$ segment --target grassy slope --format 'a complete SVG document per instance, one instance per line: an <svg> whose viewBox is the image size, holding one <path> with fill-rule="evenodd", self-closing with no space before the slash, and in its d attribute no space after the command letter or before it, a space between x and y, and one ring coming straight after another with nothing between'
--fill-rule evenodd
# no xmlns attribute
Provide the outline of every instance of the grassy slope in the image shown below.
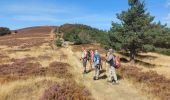
<svg viewBox="0 0 170 100"><path fill-rule="evenodd" d="M66 56L61 49L59 49L55 50L51 48L50 41L50 30L44 33L38 33L42 31L41 29L38 31L30 30L30 27L29 30L29 34L24 33L26 34L19 33L15 35L6 36L4 37L0 37L3 42L3 45L0 45L0 64L2 68L0 68L1 72L0 73L0 100L38 100L43 95L48 96L45 98L49 98L51 97L49 96L54 97L49 94L44 93L45 90L54 85L60 84L66 80L70 80L70 74L69 77L65 77L66 73L67 73L71 73L66 71L70 71L71 66L67 67L67 69L62 69L65 67L65 63L67 63ZM76 92L75 93L74 97L80 93L79 98L89 98L90 100L90 94L84 94L83 90L84 88L74 83L74 79L72 81L77 88L78 89L72 92ZM9 44L10 39L22 39L23 41L24 42L20 42L14 41ZM53 65L52 70L47 70L50 69L50 64L55 61L56 62L57 60L57 63ZM24 59L29 57L33 57L32 60L24 60ZM43 41L43 39L46 39L45 43L39 43L39 41ZM42 65L40 67L34 66L34 62L36 64ZM27 39L33 40L37 40L32 43L32 41L28 41ZM30 69L28 68L32 66L37 68ZM66 94L68 92L69 95L69 90L66 90ZM60 59L58 59L62 57L60 56L64 56L64 58ZM16 67L13 69L8 69L9 66L9 68ZM26 63L31 64L30 66L26 65L28 64ZM26 30L27 31L23 30L22 31L28 32L26 28ZM58 69L54 67L59 66ZM4 63L6 67L4 67L3 69ZM86 97L83 97L83 95L86 95ZM49 91L51 91L50 88ZM63 96L62 93L61 96ZM62 84L61 87L62 89Z"/></svg>
<svg viewBox="0 0 170 100"><path fill-rule="evenodd" d="M34 61L30 61L33 62L39 62L42 66L43 67L48 67L51 62L56 61L65 62L70 64L74 70L70 70L73 75L78 76L74 78L79 84L83 84L84 85L91 91L94 98L104 100L102 99L107 99L114 98L126 100L127 98L132 99L145 100L146 98L142 96L142 95L139 90L136 90L129 81L125 80L120 80L121 84L117 86L111 86L113 85L107 83L105 79L96 82L92 80L93 74L93 72L89 74L86 76L82 76L80 70L82 70L81 65L78 59L79 59L80 55L80 50L82 46L89 48L93 48L96 49L97 47L104 57L104 51L97 45L88 45L74 46L74 48L68 48L60 49L56 51L52 50L52 49L49 44L50 37L49 34L43 33L38 33L36 32L28 35L21 34L23 35L18 35L18 39L23 39L27 45L22 47L21 47L23 43L19 43L18 42L16 46L7 47L8 43L7 42L6 46L2 45L0 47L1 54L0 55L1 56L0 60L0 64L11 63L11 59L13 58L18 59L26 57L34 57L38 58ZM0 88L0 95L1 99L16 100L21 99L21 100L25 99L29 100L30 99L38 99L43 93L45 89L49 88L49 87L57 82L61 82L64 80L63 79L55 77L49 76L38 76L34 77L29 77L27 80L19 79L4 83L1 83ZM167 77L169 77L170 76L169 71L169 61L170 57L154 53L143 53L137 58L140 62L136 64L136 67L139 67L144 69L142 70L147 72L151 70L158 72L158 74L162 74ZM30 44L30 41L26 40L25 35L28 40L28 38L33 39L33 38L37 39L37 37L39 42L42 38L47 40L45 44L44 44L37 42L33 43L33 45ZM10 39L8 41L13 38L14 36L10 35L12 36L9 36L1 37L1 41L7 41L6 39ZM59 54L65 54L70 58L59 59L61 55ZM155 66L151 68L150 68L145 64L150 64ZM48 59L42 59L44 58L40 56L44 56ZM50 61L47 56L51 57ZM0 82L2 78L3 77L0 77ZM36 43L40 44L36 46ZM50 33L50 31L47 32ZM127 62L126 65L128 64Z"/></svg>

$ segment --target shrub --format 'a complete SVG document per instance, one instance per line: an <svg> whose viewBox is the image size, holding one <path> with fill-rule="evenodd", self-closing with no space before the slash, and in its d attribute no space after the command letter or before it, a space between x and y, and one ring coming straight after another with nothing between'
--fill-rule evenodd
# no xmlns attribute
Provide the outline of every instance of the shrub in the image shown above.
<svg viewBox="0 0 170 100"><path fill-rule="evenodd" d="M0 36L7 35L7 34L11 34L11 32L9 28L4 27L0 27Z"/></svg>
<svg viewBox="0 0 170 100"><path fill-rule="evenodd" d="M48 74L54 76L55 75L60 78L65 78L70 79L74 76L69 72L69 69L70 65L66 63L54 61L55 62L50 63L48 69Z"/></svg>
<svg viewBox="0 0 170 100"><path fill-rule="evenodd" d="M151 52L155 50L155 47L152 45L144 45L143 48L144 51L147 52Z"/></svg>
<svg viewBox="0 0 170 100"><path fill-rule="evenodd" d="M42 96L41 96L39 100L93 100L89 91L83 86L78 85L76 82L72 81L67 81L61 84L61 85L58 83L50 87L49 89L45 90L45 91Z"/></svg>
<svg viewBox="0 0 170 100"><path fill-rule="evenodd" d="M162 48L156 48L155 51L162 54L167 55L169 55L170 57L170 49Z"/></svg>
<svg viewBox="0 0 170 100"><path fill-rule="evenodd" d="M65 33L64 36L64 40L72 42L74 42L74 44L82 44L82 41L78 35L73 33Z"/></svg>
<svg viewBox="0 0 170 100"><path fill-rule="evenodd" d="M102 38L106 35L104 31L94 28L91 27L86 25L78 24L65 24L61 26L60 27L60 31L64 32L64 38L66 41L70 41L75 43L76 44L84 44L96 42L102 42L100 41L104 39Z"/></svg>
<svg viewBox="0 0 170 100"><path fill-rule="evenodd" d="M59 38L56 40L56 45L60 47L62 46L63 40Z"/></svg>

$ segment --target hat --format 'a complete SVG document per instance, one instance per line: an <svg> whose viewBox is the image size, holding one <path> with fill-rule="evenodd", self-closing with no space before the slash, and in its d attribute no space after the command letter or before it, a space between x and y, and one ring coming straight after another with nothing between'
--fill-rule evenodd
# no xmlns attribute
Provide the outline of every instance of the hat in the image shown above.
<svg viewBox="0 0 170 100"><path fill-rule="evenodd" d="M113 49L109 49L109 52L113 53Z"/></svg>

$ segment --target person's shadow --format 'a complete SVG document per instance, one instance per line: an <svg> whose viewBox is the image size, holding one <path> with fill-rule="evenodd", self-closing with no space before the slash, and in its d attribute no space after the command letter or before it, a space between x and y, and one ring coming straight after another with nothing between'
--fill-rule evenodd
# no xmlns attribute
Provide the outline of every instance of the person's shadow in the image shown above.
<svg viewBox="0 0 170 100"><path fill-rule="evenodd" d="M121 76L122 75L117 74L117 79L120 80L124 78Z"/></svg>

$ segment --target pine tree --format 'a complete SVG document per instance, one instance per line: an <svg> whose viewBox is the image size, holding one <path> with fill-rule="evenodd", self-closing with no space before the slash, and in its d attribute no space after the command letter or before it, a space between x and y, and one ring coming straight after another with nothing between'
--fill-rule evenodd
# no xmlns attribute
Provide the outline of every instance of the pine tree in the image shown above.
<svg viewBox="0 0 170 100"><path fill-rule="evenodd" d="M145 4L139 0L130 0L128 1L129 7L127 11L123 11L119 14L117 14L117 18L121 21L121 26L116 26L117 27L122 28L121 30L115 29L115 24L112 24L113 28L111 30L112 34L118 34L116 36L119 40L114 43L114 44L118 43L122 45L120 47L122 48L130 51L130 59L133 60L134 60L135 56L139 50L142 50L143 46L148 43L147 36L149 35L147 31L148 31L152 21L153 21L154 17L150 16L150 14L148 13L146 13ZM114 33L114 29L117 32L115 33Z"/></svg>

